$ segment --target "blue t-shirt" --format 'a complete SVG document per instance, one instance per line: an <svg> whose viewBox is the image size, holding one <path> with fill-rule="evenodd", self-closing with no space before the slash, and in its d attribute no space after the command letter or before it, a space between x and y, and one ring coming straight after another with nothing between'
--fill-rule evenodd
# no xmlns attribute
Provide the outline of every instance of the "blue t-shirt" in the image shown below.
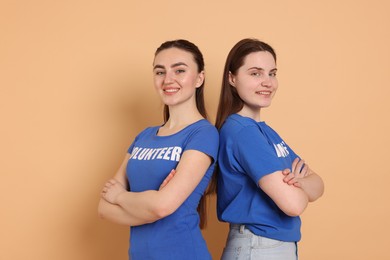
<svg viewBox="0 0 390 260"><path fill-rule="evenodd" d="M220 145L218 158L219 172L218 181L217 212L219 220L235 224L243 224L256 235L288 242L299 241L301 236L300 231L301 222L299 217L291 217L285 214L258 185L259 180L264 176L287 168L291 169L293 160L298 157L294 152L281 138L275 131L264 122L257 122L250 118L241 116L237 114L232 114L227 118L220 131Z"/></svg>
<svg viewBox="0 0 390 260"><path fill-rule="evenodd" d="M200 199L208 185L214 170L214 166L217 159L219 137L216 128L206 120L202 119L188 126L179 132L168 136L156 136L160 126L147 128L137 136L128 151L131 155L127 167L127 176L131 192L139 192L147 190L157 190L171 170L176 168L183 153L187 150L197 150L210 156L213 161L199 184L196 188L178 209L172 214L153 223L131 227L129 256L132 260L161 259L212 259L201 233L199 226L199 217L197 209Z"/></svg>

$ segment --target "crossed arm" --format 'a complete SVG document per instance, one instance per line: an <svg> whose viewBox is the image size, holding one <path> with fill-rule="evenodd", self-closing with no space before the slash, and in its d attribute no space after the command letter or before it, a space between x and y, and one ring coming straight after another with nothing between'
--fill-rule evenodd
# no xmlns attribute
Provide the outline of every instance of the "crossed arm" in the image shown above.
<svg viewBox="0 0 390 260"><path fill-rule="evenodd" d="M183 153L179 163L175 171L175 177L168 182L164 182L159 190L150 190L142 192L132 192L126 190L126 167L130 154L126 155L122 164L113 179L109 180L103 188L98 208L98 212L101 217L112 221L119 224L134 226L154 222L173 213L187 198L194 190L201 180L213 160L207 155L201 152L194 150L188 150ZM172 171L169 176L173 175ZM198 167L190 167L196 165Z"/></svg>
<svg viewBox="0 0 390 260"><path fill-rule="evenodd" d="M277 205L284 213L290 216L298 216L303 213L309 202L312 202L321 197L324 191L324 184L320 176L310 169L307 164L304 164L304 161L296 158L292 165L292 171L288 170L274 172L263 177L259 181L259 186Z"/></svg>

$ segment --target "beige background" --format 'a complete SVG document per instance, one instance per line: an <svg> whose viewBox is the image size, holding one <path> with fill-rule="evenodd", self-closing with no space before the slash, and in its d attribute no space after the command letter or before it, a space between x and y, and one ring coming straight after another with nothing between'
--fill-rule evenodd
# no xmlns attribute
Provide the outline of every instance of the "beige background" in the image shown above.
<svg viewBox="0 0 390 260"><path fill-rule="evenodd" d="M134 136L145 127L162 123L161 104L153 89L151 67L154 50L165 40L185 38L197 44L204 53L207 73L206 87L207 106L213 122L215 115L223 65L228 51L242 37L257 37L275 46L279 59L279 91L271 108L264 112L264 117L286 140L323 178L326 184L325 196L310 206L303 215L303 238L300 244L301 259L390 259L389 242L390 196L389 155L390 39L390 4L387 0L269 1L120 1L116 0L52 1L21 1L1 0L0 5L0 204L0 259L79 260L127 259L128 228L98 220L96 210L101 186L116 170ZM217 221L211 204L210 223L204 234L215 259L219 257L225 240L226 226Z"/></svg>

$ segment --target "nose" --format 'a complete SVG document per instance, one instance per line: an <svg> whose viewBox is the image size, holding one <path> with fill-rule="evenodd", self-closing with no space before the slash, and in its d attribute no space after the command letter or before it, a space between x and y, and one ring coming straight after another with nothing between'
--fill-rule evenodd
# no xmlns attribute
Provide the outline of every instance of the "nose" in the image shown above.
<svg viewBox="0 0 390 260"><path fill-rule="evenodd" d="M271 81L270 76L266 75L265 74L262 80L261 85L264 87L271 87Z"/></svg>
<svg viewBox="0 0 390 260"><path fill-rule="evenodd" d="M172 73L168 72L166 72L164 79L164 85L168 85L173 83L174 81L174 75Z"/></svg>

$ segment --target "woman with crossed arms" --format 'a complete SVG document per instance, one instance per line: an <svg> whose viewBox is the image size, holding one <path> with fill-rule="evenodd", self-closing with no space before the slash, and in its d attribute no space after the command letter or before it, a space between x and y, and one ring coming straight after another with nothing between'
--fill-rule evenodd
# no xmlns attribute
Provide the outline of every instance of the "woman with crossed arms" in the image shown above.
<svg viewBox="0 0 390 260"><path fill-rule="evenodd" d="M216 126L220 131L220 146L218 158L217 210L218 218L222 221L230 223L230 230L221 260L245 259L288 260L297 258L297 243L301 237L300 229L301 221L300 216L310 202L314 201L323 195L324 187L323 181L286 143L275 131L262 120L261 111L270 106L273 98L278 88L276 60L276 53L270 45L255 39L243 39L234 46L228 55L225 65L221 92L216 121Z"/></svg>
<svg viewBox="0 0 390 260"><path fill-rule="evenodd" d="M211 258L199 227L203 225L206 216L204 210L204 193L207 188L213 172L218 150L218 133L215 127L206 120L206 113L203 94L204 84L204 63L202 54L194 44L185 40L177 40L163 43L156 51L153 64L154 84L156 90L165 106L164 111L164 125L147 128L139 134L131 145L119 169L113 178L106 183L102 191L98 211L101 216L116 223L131 226L129 257L133 260L158 259L193 259L206 260Z"/></svg>

